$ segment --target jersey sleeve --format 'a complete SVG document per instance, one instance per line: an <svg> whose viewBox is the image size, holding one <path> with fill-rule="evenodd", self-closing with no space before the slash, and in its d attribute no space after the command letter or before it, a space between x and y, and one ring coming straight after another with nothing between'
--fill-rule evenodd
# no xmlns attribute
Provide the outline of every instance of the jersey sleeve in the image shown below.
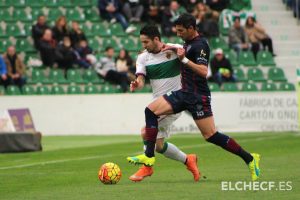
<svg viewBox="0 0 300 200"><path fill-rule="evenodd" d="M140 54L137 59L136 64L136 76L141 75L145 76L147 75L146 72L146 68L144 60L144 58L143 54Z"/></svg>
<svg viewBox="0 0 300 200"><path fill-rule="evenodd" d="M209 56L210 52L209 47L207 43L208 42L202 42L194 46L194 52L193 50L194 56L194 61L196 64L200 64L208 66L209 60Z"/></svg>

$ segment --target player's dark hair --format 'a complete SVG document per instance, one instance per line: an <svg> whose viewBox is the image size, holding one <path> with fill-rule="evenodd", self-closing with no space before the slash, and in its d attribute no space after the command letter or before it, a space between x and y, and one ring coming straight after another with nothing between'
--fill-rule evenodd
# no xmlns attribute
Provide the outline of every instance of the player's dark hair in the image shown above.
<svg viewBox="0 0 300 200"><path fill-rule="evenodd" d="M160 38L158 39L161 40L161 36L157 26L153 25L147 25L143 27L140 31L140 35L145 35L151 39L152 40L156 37Z"/></svg>
<svg viewBox="0 0 300 200"><path fill-rule="evenodd" d="M194 27L192 28L196 29L196 20L194 16L190 14L186 13L185 13L181 15L175 20L174 24L177 25L183 26L183 27L187 29L191 27Z"/></svg>
<svg viewBox="0 0 300 200"><path fill-rule="evenodd" d="M105 49L106 52L111 49L115 49L111 46L107 46Z"/></svg>

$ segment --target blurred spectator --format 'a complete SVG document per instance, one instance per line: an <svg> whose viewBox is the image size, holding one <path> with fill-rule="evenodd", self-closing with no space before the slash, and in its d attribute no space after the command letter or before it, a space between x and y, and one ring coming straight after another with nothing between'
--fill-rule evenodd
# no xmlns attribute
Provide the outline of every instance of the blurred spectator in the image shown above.
<svg viewBox="0 0 300 200"><path fill-rule="evenodd" d="M72 68L73 64L74 63L76 58L75 55L74 51L71 45L71 41L70 37L66 36L63 39L63 43L59 44L56 48L56 60L58 64L59 67L64 69L65 71L70 68Z"/></svg>
<svg viewBox="0 0 300 200"><path fill-rule="evenodd" d="M240 17L235 17L234 21L234 25L230 28L229 33L229 43L230 47L234 49L238 54L243 50L249 50L251 49L254 54L255 57L256 55L259 50L259 44L257 43L250 43L250 41L243 27L241 26L240 21Z"/></svg>
<svg viewBox="0 0 300 200"><path fill-rule="evenodd" d="M122 73L127 74L128 77L130 81L136 80L135 79L135 67L133 67L133 61L129 54L127 50L123 49L122 48L120 52L116 59L116 65L117 71Z"/></svg>
<svg viewBox="0 0 300 200"><path fill-rule="evenodd" d="M136 28L134 27L129 26L129 25L126 19L121 12L121 2L118 0L99 0L98 2L98 6L100 14L102 18L107 20L111 22L111 23L115 23L117 21L119 22L125 31L126 33L130 33L136 30Z"/></svg>
<svg viewBox="0 0 300 200"><path fill-rule="evenodd" d="M76 63L80 66L84 68L89 68L91 65L91 63L89 59L88 60L88 55L92 54L93 52L92 48L88 46L88 44L86 40L81 40L78 47L75 50L76 55L77 59Z"/></svg>
<svg viewBox="0 0 300 200"><path fill-rule="evenodd" d="M46 29L50 28L49 27L46 23L46 17L43 15L39 15L41 16L38 16L37 22L36 24L32 26L32 36L34 43L35 48L38 49L39 49L39 42L41 38L42 37L45 30Z"/></svg>
<svg viewBox="0 0 300 200"><path fill-rule="evenodd" d="M123 12L127 18L130 22L140 22L141 20L142 15L144 10L144 7L142 3L141 5L141 0L126 0L123 6Z"/></svg>
<svg viewBox="0 0 300 200"><path fill-rule="evenodd" d="M162 20L161 24L162 34L166 36L176 35L176 29L174 25L174 22L179 16L181 14L179 8L180 10L180 6L177 1L173 0L170 3L170 4L164 11L162 15Z"/></svg>
<svg viewBox="0 0 300 200"><path fill-rule="evenodd" d="M215 55L211 61L210 60L210 65L212 73L213 80L221 86L223 82L236 82L236 78L233 72L232 66L229 60L224 56L223 51L223 50L219 48L215 50Z"/></svg>
<svg viewBox="0 0 300 200"><path fill-rule="evenodd" d="M51 29L46 29L44 32L43 36L40 40L40 49L39 47L40 55L44 66L53 66L55 62L56 57L55 52L55 50L57 43L52 37L52 33Z"/></svg>
<svg viewBox="0 0 300 200"><path fill-rule="evenodd" d="M7 73L7 68L5 63L1 55L0 57L0 76L1 74L0 80L0 84L4 86L5 88L9 85L9 81Z"/></svg>
<svg viewBox="0 0 300 200"><path fill-rule="evenodd" d="M9 46L11 47L8 47L7 51L3 56L3 58L7 67L7 72L10 84L16 85L21 89L24 84L26 83L25 74L25 66L21 59L20 58L16 53L16 50L14 46Z"/></svg>
<svg viewBox="0 0 300 200"><path fill-rule="evenodd" d="M169 5L169 0L146 0L144 3L144 7L146 15L146 20L150 22L154 22L161 23L161 13L164 11L165 7Z"/></svg>
<svg viewBox="0 0 300 200"><path fill-rule="evenodd" d="M111 47L106 47L105 54L105 56L100 59L99 63L96 64L95 69L99 75L103 77L106 80L120 85L123 92L127 92L128 90L128 86L129 84L127 75L123 73L117 71L115 62L114 61L114 49Z"/></svg>
<svg viewBox="0 0 300 200"><path fill-rule="evenodd" d="M194 9L199 2L202 2L202 0L179 0L178 3L186 9L188 13L192 13Z"/></svg>
<svg viewBox="0 0 300 200"><path fill-rule="evenodd" d="M256 21L254 17L249 16L246 21L245 28L245 30L252 44L253 43L259 43L259 42L263 45L264 51L266 48L266 46L272 55L274 55L273 51L273 47L272 40L267 34L265 31L265 29L258 23Z"/></svg>
<svg viewBox="0 0 300 200"><path fill-rule="evenodd" d="M73 48L75 48L79 46L79 42L82 40L87 40L87 39L83 31L81 30L77 21L72 21L72 30L70 32L71 43Z"/></svg>
<svg viewBox="0 0 300 200"><path fill-rule="evenodd" d="M53 34L53 38L59 43L63 41L63 39L65 36L69 36L69 31L67 25L67 21L65 16L60 16L56 21L55 25L52 29Z"/></svg>
<svg viewBox="0 0 300 200"><path fill-rule="evenodd" d="M206 4L213 10L220 12L228 7L229 3L229 0L206 0Z"/></svg>

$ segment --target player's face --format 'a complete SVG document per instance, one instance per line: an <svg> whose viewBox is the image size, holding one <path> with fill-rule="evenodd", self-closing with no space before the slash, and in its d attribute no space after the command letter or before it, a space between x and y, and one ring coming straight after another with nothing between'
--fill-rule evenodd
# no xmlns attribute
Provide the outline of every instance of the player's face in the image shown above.
<svg viewBox="0 0 300 200"><path fill-rule="evenodd" d="M176 27L177 36L183 39L184 41L187 40L191 37L191 31L190 29L192 28L188 28L188 29L184 27L181 25L176 25L175 29Z"/></svg>
<svg viewBox="0 0 300 200"><path fill-rule="evenodd" d="M145 35L140 35L140 40L144 49L145 49L150 53L154 53L157 48L157 46L155 42L155 38L154 40L151 40L150 38Z"/></svg>

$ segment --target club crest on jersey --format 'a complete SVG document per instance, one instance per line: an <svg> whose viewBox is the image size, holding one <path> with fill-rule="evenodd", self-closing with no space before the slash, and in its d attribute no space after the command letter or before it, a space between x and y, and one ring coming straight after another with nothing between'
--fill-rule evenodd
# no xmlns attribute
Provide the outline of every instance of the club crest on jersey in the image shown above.
<svg viewBox="0 0 300 200"><path fill-rule="evenodd" d="M171 52L166 52L166 58L169 59L171 58Z"/></svg>
<svg viewBox="0 0 300 200"><path fill-rule="evenodd" d="M201 58L202 56L205 57L206 55L205 51L202 49L200 53Z"/></svg>

